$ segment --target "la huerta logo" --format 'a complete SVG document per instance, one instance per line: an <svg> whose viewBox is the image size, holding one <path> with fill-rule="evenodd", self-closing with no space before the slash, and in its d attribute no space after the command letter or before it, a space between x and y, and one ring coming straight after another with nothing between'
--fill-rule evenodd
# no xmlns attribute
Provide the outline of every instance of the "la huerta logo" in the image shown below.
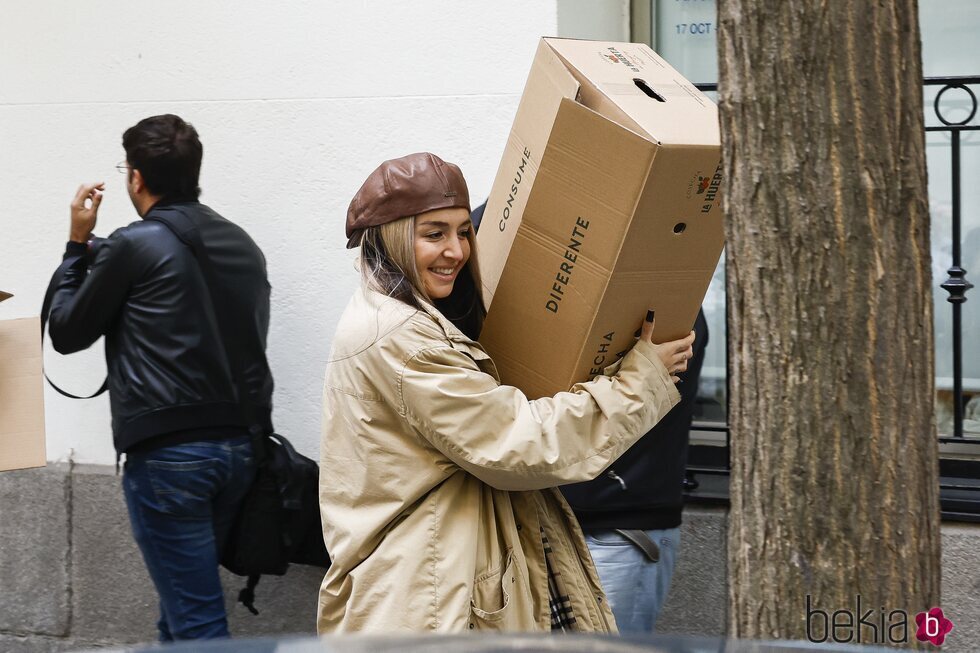
<svg viewBox="0 0 980 653"><path fill-rule="evenodd" d="M706 192L710 185L711 180L710 177L704 176L701 170L698 170L689 181L686 194L687 200L697 195L702 195Z"/></svg>
<svg viewBox="0 0 980 653"><path fill-rule="evenodd" d="M717 196L722 178L722 167L720 162L710 180L704 178L699 176L697 195L703 195L701 213L706 214L710 212L716 201Z"/></svg>
<svg viewBox="0 0 980 653"><path fill-rule="evenodd" d="M635 63L628 58L629 57L614 47L607 47L608 54L604 54L604 58L616 64L621 64L626 66L631 71L638 74L640 70Z"/></svg>

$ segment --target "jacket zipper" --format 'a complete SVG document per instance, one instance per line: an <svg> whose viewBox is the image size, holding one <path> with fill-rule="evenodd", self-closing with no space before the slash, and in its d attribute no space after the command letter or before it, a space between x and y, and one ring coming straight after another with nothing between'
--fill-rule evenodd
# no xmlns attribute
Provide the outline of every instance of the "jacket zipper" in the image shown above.
<svg viewBox="0 0 980 653"><path fill-rule="evenodd" d="M612 479L619 483L623 491L627 491L627 483L613 470L611 469L607 471L607 476Z"/></svg>

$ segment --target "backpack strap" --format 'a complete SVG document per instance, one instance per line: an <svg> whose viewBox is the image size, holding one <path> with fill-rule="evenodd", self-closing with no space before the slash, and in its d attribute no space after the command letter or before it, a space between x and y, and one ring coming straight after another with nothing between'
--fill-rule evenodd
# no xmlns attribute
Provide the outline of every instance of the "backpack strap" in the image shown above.
<svg viewBox="0 0 980 653"><path fill-rule="evenodd" d="M66 271L80 260L83 256L72 256L65 259L56 270L50 281L43 300L40 319L42 346L45 334L53 297L64 276ZM43 369L42 363L42 372L46 380L52 388L62 395L74 399L89 399L99 396L108 390L108 374L96 393L86 396L79 396L68 392L62 389L51 380Z"/></svg>
<svg viewBox="0 0 980 653"><path fill-rule="evenodd" d="M227 344L235 341L235 331L228 322L229 313L226 309L225 295L218 290L217 276L200 234L199 228L184 211L172 207L168 211L146 216L143 220L156 222L165 226L183 243L189 248L194 255L204 278L211 301L220 339L225 349L225 356L232 374L236 392L240 392L242 388L238 381L242 378L237 362L228 355ZM254 408L243 397L239 397L239 408L250 430L257 425Z"/></svg>
<svg viewBox="0 0 980 653"><path fill-rule="evenodd" d="M248 576L247 585L239 592L238 601L244 605L253 615L258 615L259 611L254 606L254 601L255 597L254 590L260 579L260 574L253 574Z"/></svg>

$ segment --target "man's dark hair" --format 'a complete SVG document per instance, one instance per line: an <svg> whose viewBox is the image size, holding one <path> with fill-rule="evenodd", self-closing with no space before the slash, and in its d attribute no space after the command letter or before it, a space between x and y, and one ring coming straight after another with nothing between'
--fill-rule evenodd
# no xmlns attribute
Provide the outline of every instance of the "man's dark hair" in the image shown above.
<svg viewBox="0 0 980 653"><path fill-rule="evenodd" d="M145 118L124 132L123 145L130 168L139 170L148 190L155 195L170 199L196 199L200 196L199 178L203 149L197 133L193 126L176 115L166 114Z"/></svg>

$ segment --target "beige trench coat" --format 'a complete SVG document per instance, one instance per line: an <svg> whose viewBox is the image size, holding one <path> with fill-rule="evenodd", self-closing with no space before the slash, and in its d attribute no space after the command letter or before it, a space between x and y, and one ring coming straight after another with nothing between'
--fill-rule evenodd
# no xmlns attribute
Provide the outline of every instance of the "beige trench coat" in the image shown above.
<svg viewBox="0 0 980 653"><path fill-rule="evenodd" d="M641 341L621 362L618 373L574 386L570 392L530 401L515 387L500 385L494 365L487 353L430 306L421 312L376 292L361 290L352 298L339 324L325 378L320 477L320 502L325 542L333 560L319 591L318 633L418 631L467 632L471 630L526 631L550 630L549 596L541 529L547 534L581 631L615 631L614 619L608 608L580 527L555 485L591 479L607 467L678 402L678 393L650 344Z"/></svg>

